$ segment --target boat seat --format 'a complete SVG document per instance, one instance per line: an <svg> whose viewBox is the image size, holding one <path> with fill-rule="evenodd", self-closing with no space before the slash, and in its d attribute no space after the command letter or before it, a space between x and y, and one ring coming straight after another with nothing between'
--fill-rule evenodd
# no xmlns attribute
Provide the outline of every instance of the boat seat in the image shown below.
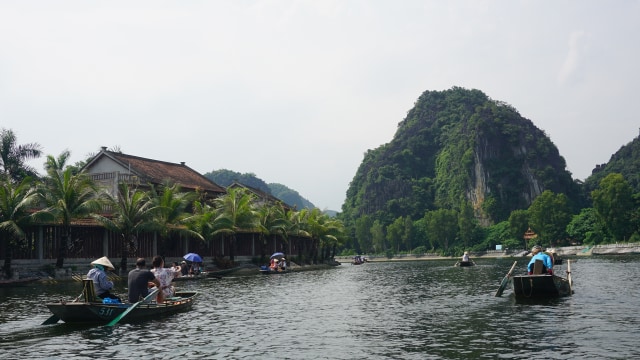
<svg viewBox="0 0 640 360"><path fill-rule="evenodd" d="M540 275L545 273L545 267L542 260L538 259L536 259L534 263L534 265L532 273L535 275Z"/></svg>
<svg viewBox="0 0 640 360"><path fill-rule="evenodd" d="M83 284L83 293L85 302L94 302L98 301L98 297L96 295L93 280L89 279L84 279L82 280Z"/></svg>

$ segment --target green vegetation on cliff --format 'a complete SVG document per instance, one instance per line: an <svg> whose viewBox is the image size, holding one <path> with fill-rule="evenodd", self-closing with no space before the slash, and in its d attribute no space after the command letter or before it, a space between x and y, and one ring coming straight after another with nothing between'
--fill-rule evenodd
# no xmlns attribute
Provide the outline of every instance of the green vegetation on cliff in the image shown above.
<svg viewBox="0 0 640 360"><path fill-rule="evenodd" d="M429 241L432 247L446 249L453 244L457 246L470 246L485 238L478 226L486 227L507 220L513 210L527 209L537 197L546 190L565 195L568 208L577 211L584 202L579 184L575 183L567 170L565 161L547 135L508 104L491 99L481 91L455 87L444 91L426 91L419 98L404 120L400 122L392 141L367 152L349 187L341 216L357 240L356 245L365 240L356 236L361 217L369 218L364 223L378 224L384 228L392 224L399 218L415 219L417 224L422 224L423 236L439 234ZM448 236L450 229L433 229L436 222L451 223L454 213L457 227L464 230ZM407 250L416 245L422 245L419 240L416 244L407 244Z"/></svg>

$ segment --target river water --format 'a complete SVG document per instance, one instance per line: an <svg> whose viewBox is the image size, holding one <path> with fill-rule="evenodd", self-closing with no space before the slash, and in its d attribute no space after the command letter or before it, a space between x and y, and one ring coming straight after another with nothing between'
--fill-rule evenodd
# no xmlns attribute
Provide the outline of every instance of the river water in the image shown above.
<svg viewBox="0 0 640 360"><path fill-rule="evenodd" d="M207 279L176 283L180 289L200 291L193 310L162 319L133 324L119 324L112 328L97 326L76 326L62 323L44 326L39 325L51 315L42 303L47 299L74 298L82 291L80 283L70 281L35 287L0 289L0 358L61 359L199 358L214 359L462 359L482 358L523 359L627 359L640 357L638 346L640 327L640 255L581 257L571 266L575 293L572 297L536 302L521 302L515 300L509 287L500 298L493 297L502 278L515 260L519 260L516 272L524 272L526 259L475 259L478 266L466 268L453 267L454 260L376 262L355 266L346 263L335 268L275 275L228 276L221 279ZM125 294L125 283L118 283L117 293ZM566 265L556 266L556 272L563 276Z"/></svg>

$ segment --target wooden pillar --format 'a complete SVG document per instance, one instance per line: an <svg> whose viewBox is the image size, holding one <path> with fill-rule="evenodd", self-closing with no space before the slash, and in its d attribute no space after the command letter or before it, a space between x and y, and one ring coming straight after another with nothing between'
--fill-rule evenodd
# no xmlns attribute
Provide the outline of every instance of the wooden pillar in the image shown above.
<svg viewBox="0 0 640 360"><path fill-rule="evenodd" d="M103 251L102 251L104 255L105 256L109 257L111 255L108 253L109 249L109 238L108 234L109 232L105 227L103 234L103 244L102 242Z"/></svg>
<svg viewBox="0 0 640 360"><path fill-rule="evenodd" d="M158 246L157 242L158 242L157 236L157 232L154 232L153 235L152 248L152 252L151 257L156 256L154 255L158 253Z"/></svg>
<svg viewBox="0 0 640 360"><path fill-rule="evenodd" d="M43 247L43 243L44 233L43 226L38 226L37 245L36 244L38 260L41 261L43 260L43 251L44 251Z"/></svg>

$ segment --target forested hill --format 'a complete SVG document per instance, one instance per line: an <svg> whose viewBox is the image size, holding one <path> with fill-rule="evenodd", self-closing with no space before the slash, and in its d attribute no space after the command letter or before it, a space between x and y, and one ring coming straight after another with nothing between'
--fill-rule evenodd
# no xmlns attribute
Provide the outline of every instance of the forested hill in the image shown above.
<svg viewBox="0 0 640 360"><path fill-rule="evenodd" d="M274 196L286 204L295 207L299 210L305 208L312 209L316 207L308 200L304 198L296 191L291 189L284 185L276 183L266 183L261 179L252 173L241 173L225 169L209 171L203 175L218 185L226 187L235 182L257 189Z"/></svg>
<svg viewBox="0 0 640 360"><path fill-rule="evenodd" d="M631 186L636 193L640 191L640 137L636 137L634 140L623 146L615 153L611 157L607 163L596 166L592 172L592 175L585 179L585 190L589 193L597 188L601 180L611 173L618 173L622 174L624 178Z"/></svg>
<svg viewBox="0 0 640 360"><path fill-rule="evenodd" d="M481 91L456 87L443 91L426 91L419 98L404 120L400 122L392 141L366 153L348 189L342 215L346 224L351 225L364 214L384 224L389 224L399 217L422 218L426 211L443 208L461 211L473 211L480 224L487 225L506 220L512 210L528 208L534 198L546 190L566 194L571 201L578 202L580 189L566 169L565 161L547 135L507 103L491 99Z"/></svg>

